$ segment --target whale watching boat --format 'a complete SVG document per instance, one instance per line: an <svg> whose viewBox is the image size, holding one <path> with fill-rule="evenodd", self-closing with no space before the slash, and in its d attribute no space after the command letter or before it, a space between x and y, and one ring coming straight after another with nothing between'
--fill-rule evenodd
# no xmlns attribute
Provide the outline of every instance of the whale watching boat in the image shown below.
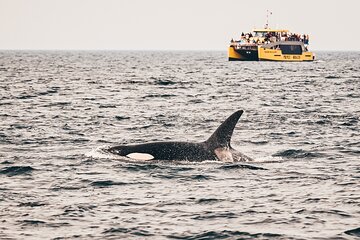
<svg viewBox="0 0 360 240"><path fill-rule="evenodd" d="M228 55L229 61L313 61L316 55L308 50L309 42L309 35L292 34L288 30L282 29L272 29L266 27L262 29L253 29L251 33L242 34L240 40L232 40L228 49Z"/></svg>

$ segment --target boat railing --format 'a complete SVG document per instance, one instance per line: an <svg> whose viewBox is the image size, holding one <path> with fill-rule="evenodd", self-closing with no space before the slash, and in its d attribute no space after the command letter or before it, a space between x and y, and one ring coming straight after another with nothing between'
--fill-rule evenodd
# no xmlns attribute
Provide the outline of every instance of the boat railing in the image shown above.
<svg viewBox="0 0 360 240"><path fill-rule="evenodd" d="M282 41L296 41L303 42L305 46L306 45L309 45L309 35L305 34L302 35L298 34L293 34L285 33L287 34L275 33L267 33L262 36L254 35L250 34L242 35L240 39L241 40L231 40L231 46L246 46L247 44L260 45Z"/></svg>

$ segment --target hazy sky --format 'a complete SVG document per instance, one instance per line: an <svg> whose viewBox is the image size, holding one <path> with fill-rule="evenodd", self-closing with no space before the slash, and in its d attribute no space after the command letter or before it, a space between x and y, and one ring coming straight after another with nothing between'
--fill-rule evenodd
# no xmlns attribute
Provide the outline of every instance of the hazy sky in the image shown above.
<svg viewBox="0 0 360 240"><path fill-rule="evenodd" d="M274 12L270 18L270 26L289 29L293 32L310 34L310 45L312 50L355 50L360 51L360 0L302 0L298 1L284 0L0 0L0 49L92 49L147 50L226 50L230 39L238 37L243 32L249 31L254 27L263 27L266 20L266 10Z"/></svg>

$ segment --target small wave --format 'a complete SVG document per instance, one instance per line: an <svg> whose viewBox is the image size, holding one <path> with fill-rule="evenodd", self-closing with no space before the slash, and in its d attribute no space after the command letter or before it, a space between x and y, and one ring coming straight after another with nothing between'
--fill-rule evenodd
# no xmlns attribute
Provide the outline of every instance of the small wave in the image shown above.
<svg viewBox="0 0 360 240"><path fill-rule="evenodd" d="M204 103L204 101L200 99L192 99L188 101L189 103L194 104Z"/></svg>
<svg viewBox="0 0 360 240"><path fill-rule="evenodd" d="M121 227L119 228L114 228L106 229L103 233L107 234L108 233L126 233L131 232L131 229L125 228L121 228Z"/></svg>
<svg viewBox="0 0 360 240"><path fill-rule="evenodd" d="M147 171L157 169L167 169L167 167L158 165L159 164L149 164L145 163L141 164L142 163L138 164L130 164L122 165L121 167L129 171L137 172L140 171Z"/></svg>
<svg viewBox="0 0 360 240"><path fill-rule="evenodd" d="M360 98L360 94L352 93L350 93L346 95L346 97L351 98Z"/></svg>
<svg viewBox="0 0 360 240"><path fill-rule="evenodd" d="M174 174L163 173L165 174L159 173L155 173L150 175L153 176L151 177L158 178L167 180L174 179L179 179L183 178L183 176Z"/></svg>
<svg viewBox="0 0 360 240"><path fill-rule="evenodd" d="M117 108L117 106L112 104L101 104L100 103L99 108Z"/></svg>
<svg viewBox="0 0 360 240"><path fill-rule="evenodd" d="M357 124L359 121L358 117L348 117L346 120L346 121L340 123L340 125L345 126L352 126L357 125Z"/></svg>
<svg viewBox="0 0 360 240"><path fill-rule="evenodd" d="M315 215L336 215L342 218L351 218L352 216L352 215L346 212L339 210L334 209L330 210L312 210L300 209L294 212L297 214L305 214L314 216ZM317 203L321 200L328 200L325 198L317 198L319 199L314 198L312 199L308 199L305 201L310 202Z"/></svg>
<svg viewBox="0 0 360 240"><path fill-rule="evenodd" d="M82 99L82 100L89 101L94 101L98 98L92 97L85 97L83 98Z"/></svg>
<svg viewBox="0 0 360 240"><path fill-rule="evenodd" d="M50 95L58 92L58 89L50 89L52 90L42 91L44 92L39 92L38 95L41 96Z"/></svg>
<svg viewBox="0 0 360 240"><path fill-rule="evenodd" d="M157 79L155 82L156 85L160 85L165 86L172 85L176 84L176 82L169 80L167 80Z"/></svg>
<svg viewBox="0 0 360 240"><path fill-rule="evenodd" d="M265 145L269 143L267 140L257 140L259 141L253 140L249 140L251 141L246 141L248 142L255 145Z"/></svg>
<svg viewBox="0 0 360 240"><path fill-rule="evenodd" d="M13 164L13 162L6 160L0 163L1 164ZM1 155L0 154L0 156L1 156Z"/></svg>
<svg viewBox="0 0 360 240"><path fill-rule="evenodd" d="M24 223L22 224L29 225L38 225L47 223L45 221L37 220L24 220L20 222Z"/></svg>
<svg viewBox="0 0 360 240"><path fill-rule="evenodd" d="M252 234L248 232L234 231L226 230L222 230L224 231L208 231L196 234L188 235L171 235L167 236L168 238L173 239L195 240L196 239L248 239L261 238L266 239L279 237L283 236L279 234L267 233L258 233Z"/></svg>
<svg viewBox="0 0 360 240"><path fill-rule="evenodd" d="M43 105L43 107L53 107L60 106L58 107L66 106L70 106L71 104L71 102L54 102L50 104Z"/></svg>
<svg viewBox="0 0 360 240"><path fill-rule="evenodd" d="M232 212L227 211L225 212L205 212L193 217L192 218L192 219L197 220L201 220L216 219L221 218L226 219L237 218L237 216L236 214Z"/></svg>
<svg viewBox="0 0 360 240"><path fill-rule="evenodd" d="M335 79L342 78L340 76L328 75L330 76L325 76L326 79Z"/></svg>
<svg viewBox="0 0 360 240"><path fill-rule="evenodd" d="M189 171L194 170L194 168L188 167L176 167L176 171L178 172Z"/></svg>
<svg viewBox="0 0 360 240"><path fill-rule="evenodd" d="M331 121L327 119L323 119L315 121L315 124L323 125L327 124L331 124Z"/></svg>
<svg viewBox="0 0 360 240"><path fill-rule="evenodd" d="M136 228L126 228L120 227L119 228L115 228L105 229L107 230L103 231L103 234L112 235L117 235L122 233L123 234L128 234L138 236L143 236L143 237L147 236L151 236L155 235L153 234L148 231Z"/></svg>
<svg viewBox="0 0 360 240"><path fill-rule="evenodd" d="M18 124L14 123L16 124L11 124L10 127L16 129L32 129L32 126L26 125Z"/></svg>
<svg viewBox="0 0 360 240"><path fill-rule="evenodd" d="M151 95L147 95L142 98L168 98L175 97L178 95L170 94L149 94Z"/></svg>
<svg viewBox="0 0 360 240"><path fill-rule="evenodd" d="M83 217L85 213L93 213L95 208L97 208L97 206L95 205L69 205L63 207L63 213L61 213L54 216L59 216L78 217Z"/></svg>
<svg viewBox="0 0 360 240"><path fill-rule="evenodd" d="M21 203L17 206L22 207L38 207L47 205L47 204L39 202L23 202L25 203Z"/></svg>
<svg viewBox="0 0 360 240"><path fill-rule="evenodd" d="M201 198L196 202L199 204L211 204L222 201L222 200L214 198Z"/></svg>
<svg viewBox="0 0 360 240"><path fill-rule="evenodd" d="M144 203L139 202L135 202L125 201L127 202L122 202L118 203L118 202L114 203L110 203L107 205L112 207L115 206L127 207L130 206L144 206L148 204L149 203L144 202Z"/></svg>
<svg viewBox="0 0 360 240"><path fill-rule="evenodd" d="M315 158L322 157L323 155L323 154L315 152L311 152L300 149L289 149L287 150L281 151L271 156L275 157L292 158L311 158Z"/></svg>
<svg viewBox="0 0 360 240"><path fill-rule="evenodd" d="M130 183L119 182L115 182L111 180L101 180L99 181L95 181L91 182L90 186L101 187L109 187L119 185L126 185Z"/></svg>
<svg viewBox="0 0 360 240"><path fill-rule="evenodd" d="M79 186L67 185L55 185L51 187L50 190L55 191L60 191L67 190L72 191L79 190L83 188L83 186Z"/></svg>
<svg viewBox="0 0 360 240"><path fill-rule="evenodd" d="M237 164L229 164L218 167L221 169L228 170L244 169L259 170L269 170L265 168L252 165L245 164L241 164L235 163Z"/></svg>
<svg viewBox="0 0 360 240"><path fill-rule="evenodd" d="M115 119L121 121L121 120L125 120L130 119L130 117L124 116L115 116Z"/></svg>
<svg viewBox="0 0 360 240"><path fill-rule="evenodd" d="M318 214L335 215L339 216L340 217L346 218L350 218L353 216L343 211L334 209L332 210L317 210L311 211L311 215Z"/></svg>
<svg viewBox="0 0 360 240"><path fill-rule="evenodd" d="M138 130L143 129L148 129L153 127L155 126L150 124L148 125L143 125L131 127L124 128L125 130L130 131Z"/></svg>
<svg viewBox="0 0 360 240"><path fill-rule="evenodd" d="M4 174L10 176L12 176L24 174L28 174L34 170L36 170L35 169L29 166L9 166L11 167L6 167L1 169L0 172L0 174Z"/></svg>
<svg viewBox="0 0 360 240"><path fill-rule="evenodd" d="M211 177L207 175L199 174L197 175L195 175L191 176L192 181L193 180L197 180L199 181L202 180L207 180L211 179Z"/></svg>
<svg viewBox="0 0 360 240"><path fill-rule="evenodd" d="M25 99L29 99L37 97L34 95L22 95L15 98L22 100Z"/></svg>

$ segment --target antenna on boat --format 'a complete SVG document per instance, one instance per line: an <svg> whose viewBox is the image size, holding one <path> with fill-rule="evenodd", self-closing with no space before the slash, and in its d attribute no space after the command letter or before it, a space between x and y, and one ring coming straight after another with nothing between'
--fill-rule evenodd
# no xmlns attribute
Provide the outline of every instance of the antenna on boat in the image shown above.
<svg viewBox="0 0 360 240"><path fill-rule="evenodd" d="M269 15L272 15L272 11L271 13L268 9L267 11L266 20L265 29L268 29L269 27Z"/></svg>

